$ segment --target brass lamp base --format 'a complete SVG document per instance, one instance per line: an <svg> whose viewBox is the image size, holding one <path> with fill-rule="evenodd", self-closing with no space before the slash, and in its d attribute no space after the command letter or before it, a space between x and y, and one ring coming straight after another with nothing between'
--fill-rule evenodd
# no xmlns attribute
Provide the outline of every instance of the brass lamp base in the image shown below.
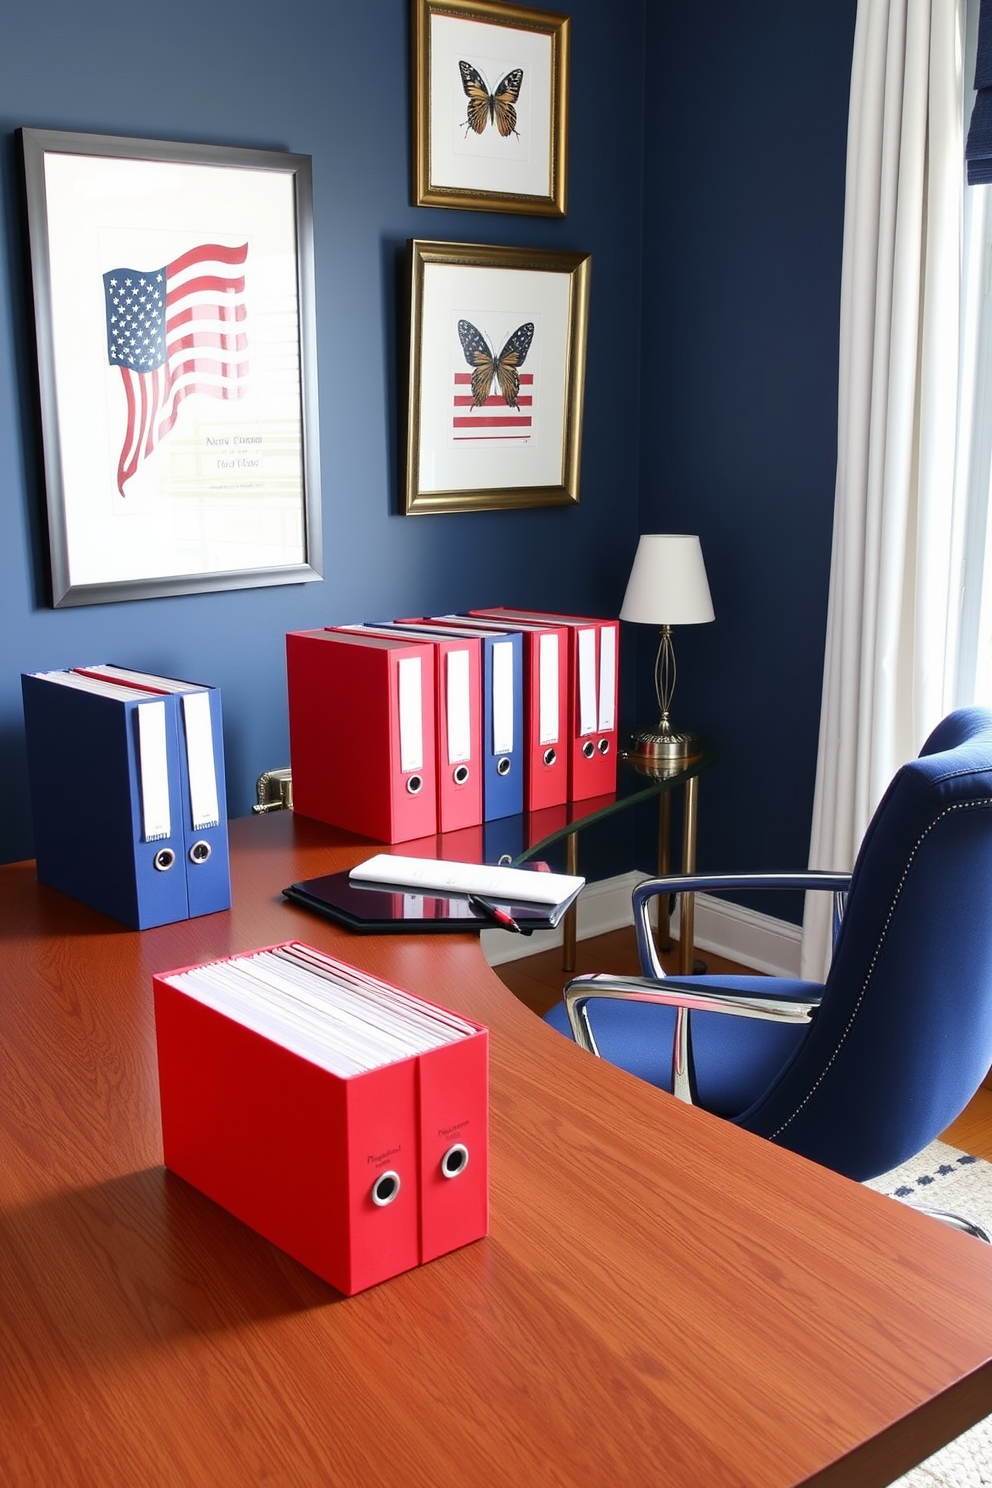
<svg viewBox="0 0 992 1488"><path fill-rule="evenodd" d="M627 756L629 762L641 769L657 769L687 762L701 755L702 747L699 737L691 731L654 728L640 730L634 733Z"/></svg>

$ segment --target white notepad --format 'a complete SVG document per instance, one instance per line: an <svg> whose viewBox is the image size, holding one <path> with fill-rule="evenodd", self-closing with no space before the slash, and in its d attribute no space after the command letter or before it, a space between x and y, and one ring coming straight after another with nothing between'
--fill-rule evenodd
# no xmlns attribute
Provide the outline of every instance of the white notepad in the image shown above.
<svg viewBox="0 0 992 1488"><path fill-rule="evenodd" d="M585 884L583 877L480 864L443 861L426 858L379 854L354 867L348 876L355 882L415 889L430 893L476 895L508 903L559 906L574 899Z"/></svg>

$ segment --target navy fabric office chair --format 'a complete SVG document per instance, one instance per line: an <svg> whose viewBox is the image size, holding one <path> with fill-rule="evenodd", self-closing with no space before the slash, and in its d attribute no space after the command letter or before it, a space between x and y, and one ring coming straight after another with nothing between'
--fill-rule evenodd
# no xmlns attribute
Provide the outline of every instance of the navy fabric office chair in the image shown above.
<svg viewBox="0 0 992 1488"><path fill-rule="evenodd" d="M573 979L547 1021L602 1057L671 1092L859 1181L875 1177L909 1159L941 1134L967 1104L992 1066L992 711L970 707L951 714L932 733L919 756L896 773L868 828L852 874L701 875L660 877L641 884L633 895L642 977L581 976ZM841 897L831 966L825 984L762 976L666 977L658 961L649 921L650 903L657 895L685 891L767 888L831 889Z"/></svg>

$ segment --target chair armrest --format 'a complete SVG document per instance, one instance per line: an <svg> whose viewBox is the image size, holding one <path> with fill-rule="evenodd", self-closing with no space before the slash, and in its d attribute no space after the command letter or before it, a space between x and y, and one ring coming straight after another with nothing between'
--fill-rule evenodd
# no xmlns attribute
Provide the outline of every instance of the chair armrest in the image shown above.
<svg viewBox="0 0 992 1488"><path fill-rule="evenodd" d="M635 904L640 898L651 898L663 893L702 892L709 890L754 889L825 890L840 892L848 891L851 874L817 870L804 870L793 872L763 873L707 873L673 874L646 879L634 889Z"/></svg>
<svg viewBox="0 0 992 1488"><path fill-rule="evenodd" d="M778 992L765 995L752 991L742 992L666 977L660 985L649 978L634 976L612 976L605 974L583 974L566 983L563 994L570 1023L577 1043L598 1055L585 1007L589 1000L595 998L646 1002L682 1008L722 1012L729 1015L776 1021L809 1023L820 1004L820 997L790 998Z"/></svg>
<svg viewBox="0 0 992 1488"><path fill-rule="evenodd" d="M820 1003L819 996L787 997L778 992L763 995L757 991L737 992L730 989L684 982L667 977L660 983L646 977L617 977L601 974L587 974L572 979L565 987L563 993L570 1026L576 1043L592 1054L601 1057L590 1022L587 1005L592 998L605 998L661 1004L678 1008L673 1051L673 1093L682 1100L693 1103L690 1042L687 1012L694 1008L759 1019L796 1023L810 1023Z"/></svg>
<svg viewBox="0 0 992 1488"><path fill-rule="evenodd" d="M665 979L666 975L658 957L651 932L649 909L651 901L662 894L694 893L712 890L812 890L831 891L835 894L834 938L843 910L840 896L846 895L850 885L851 874L816 870L775 873L731 873L666 875L645 880L634 889L632 897L635 929L643 975L659 980Z"/></svg>

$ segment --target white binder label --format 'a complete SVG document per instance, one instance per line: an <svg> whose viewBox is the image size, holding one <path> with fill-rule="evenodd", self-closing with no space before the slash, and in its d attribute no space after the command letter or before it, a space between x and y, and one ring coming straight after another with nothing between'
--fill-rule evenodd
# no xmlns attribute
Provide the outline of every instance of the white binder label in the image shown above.
<svg viewBox="0 0 992 1488"><path fill-rule="evenodd" d="M552 632L539 635L539 740L542 745L556 744L560 737L559 702L559 637Z"/></svg>
<svg viewBox="0 0 992 1488"><path fill-rule="evenodd" d="M596 734L598 718L596 678L596 630L591 628L578 630L579 711L579 735Z"/></svg>
<svg viewBox="0 0 992 1488"><path fill-rule="evenodd" d="M602 629L600 647L599 714L599 732L604 733L611 732L615 726L616 670L616 629L607 626Z"/></svg>
<svg viewBox="0 0 992 1488"><path fill-rule="evenodd" d="M469 661L469 650L464 649L448 653L446 675L447 741L448 764L471 761L471 752Z"/></svg>
<svg viewBox="0 0 992 1488"><path fill-rule="evenodd" d="M493 753L499 755L512 754L514 727L513 692L513 668L514 648L512 642L498 642L492 648Z"/></svg>
<svg viewBox="0 0 992 1488"><path fill-rule="evenodd" d="M172 831L169 793L166 727L166 705L164 701L141 703L136 709L143 838L149 842L169 837Z"/></svg>
<svg viewBox="0 0 992 1488"><path fill-rule="evenodd" d="M182 699L189 780L190 802L193 827L198 830L219 825L220 815L214 757L209 693L204 692L182 694Z"/></svg>
<svg viewBox="0 0 992 1488"><path fill-rule="evenodd" d="M420 656L400 659L398 664L400 768L402 772L419 771L424 767L422 665Z"/></svg>

